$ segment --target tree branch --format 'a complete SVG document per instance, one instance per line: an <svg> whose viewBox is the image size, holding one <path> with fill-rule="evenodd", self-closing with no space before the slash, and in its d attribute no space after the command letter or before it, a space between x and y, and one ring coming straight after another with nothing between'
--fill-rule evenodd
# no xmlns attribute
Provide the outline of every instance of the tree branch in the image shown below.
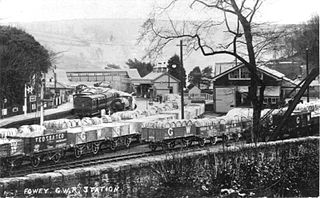
<svg viewBox="0 0 320 198"><path fill-rule="evenodd" d="M225 12L230 12L228 13L236 14L234 11L226 8L221 7L217 4L219 4L219 2L218 0L216 4L208 4L201 0L194 0L190 6L191 8L195 2L196 4L196 2L201 4L207 7L211 8L215 8Z"/></svg>

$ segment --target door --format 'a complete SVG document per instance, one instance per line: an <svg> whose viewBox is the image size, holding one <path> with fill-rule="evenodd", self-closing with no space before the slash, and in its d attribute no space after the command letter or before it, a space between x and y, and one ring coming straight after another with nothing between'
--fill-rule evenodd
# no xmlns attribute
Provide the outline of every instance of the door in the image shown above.
<svg viewBox="0 0 320 198"><path fill-rule="evenodd" d="M216 90L216 112L225 113L226 113L231 109L235 107L235 88L218 88L214 89Z"/></svg>

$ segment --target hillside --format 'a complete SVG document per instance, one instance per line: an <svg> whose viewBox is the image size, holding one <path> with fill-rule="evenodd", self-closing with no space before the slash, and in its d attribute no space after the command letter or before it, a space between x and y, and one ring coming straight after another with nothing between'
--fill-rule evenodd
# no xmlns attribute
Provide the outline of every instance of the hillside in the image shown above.
<svg viewBox="0 0 320 198"><path fill-rule="evenodd" d="M137 45L137 39L139 34L140 26L145 21L137 19L79 19L77 20L51 21L23 23L11 23L10 25L16 26L24 30L35 37L35 39L48 49L53 51L59 53L56 63L57 68L66 70L97 69L103 69L108 64L116 64L124 68L128 66L124 63L129 59L137 58L139 60L145 54L144 50L144 46ZM199 65L204 67L210 65L214 65L212 57L203 57L200 53L195 53L190 56L185 58L185 65L187 72L195 66ZM174 45L168 47L165 51L164 60L168 60L173 55L179 52L179 48ZM151 61L156 62L159 60L152 60Z"/></svg>
<svg viewBox="0 0 320 198"><path fill-rule="evenodd" d="M127 68L125 62L129 59L137 58L139 61L145 54L145 46L137 45L137 39L139 35L140 28L144 21L141 19L79 19L75 20L49 21L40 22L18 23L9 24L23 29L31 35L49 50L59 53L56 63L57 68L67 70L83 70L81 69L99 70L104 68L109 64L114 64L119 65L123 68ZM196 65L202 68L208 66L212 66L217 62L233 61L233 57L224 55L211 56L207 57L204 56L198 51L188 56L184 56L184 66L188 74ZM149 60L155 64L159 61L165 61L175 54L179 54L180 50L178 46L179 40L175 41L164 50L164 53L159 60ZM225 35L220 33L214 36L214 42L224 40ZM271 28L273 30L274 26L267 26L266 29Z"/></svg>

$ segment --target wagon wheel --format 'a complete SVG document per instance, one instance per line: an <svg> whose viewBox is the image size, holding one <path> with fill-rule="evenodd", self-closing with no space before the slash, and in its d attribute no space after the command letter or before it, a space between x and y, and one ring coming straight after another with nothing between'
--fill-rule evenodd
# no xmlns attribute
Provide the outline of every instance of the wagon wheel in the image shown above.
<svg viewBox="0 0 320 198"><path fill-rule="evenodd" d="M173 149L175 146L175 142L173 141L168 143L167 142L167 146L169 149Z"/></svg>
<svg viewBox="0 0 320 198"><path fill-rule="evenodd" d="M240 134L239 133L235 133L234 135L233 133L233 137L236 142L238 142L240 138Z"/></svg>
<svg viewBox="0 0 320 198"><path fill-rule="evenodd" d="M182 142L182 146L185 148L189 147L189 145L190 147L192 142L188 139L184 139Z"/></svg>
<svg viewBox="0 0 320 198"><path fill-rule="evenodd" d="M115 151L117 147L117 142L115 141L111 141L109 146L112 151Z"/></svg>
<svg viewBox="0 0 320 198"><path fill-rule="evenodd" d="M58 163L60 160L62 156L61 152L58 152L57 154L56 152L52 159L55 163Z"/></svg>
<svg viewBox="0 0 320 198"><path fill-rule="evenodd" d="M40 163L40 157L38 156L33 156L33 158L32 156L30 160L33 167L38 167Z"/></svg>
<svg viewBox="0 0 320 198"><path fill-rule="evenodd" d="M204 147L205 145L205 140L206 139L202 138L198 140L199 146Z"/></svg>
<svg viewBox="0 0 320 198"><path fill-rule="evenodd" d="M223 135L222 138L223 142L227 143L230 139L229 135Z"/></svg>
<svg viewBox="0 0 320 198"><path fill-rule="evenodd" d="M16 167L20 167L23 161L24 160L17 158L19 159L13 160L12 159L9 163L11 164L9 164L12 168Z"/></svg>
<svg viewBox="0 0 320 198"><path fill-rule="evenodd" d="M155 151L157 149L157 145L155 144L149 144L149 149L150 147L151 151Z"/></svg>
<svg viewBox="0 0 320 198"><path fill-rule="evenodd" d="M75 148L74 153L74 154L77 159L81 157L82 153L82 149L78 148Z"/></svg>
<svg viewBox="0 0 320 198"><path fill-rule="evenodd" d="M217 143L217 136L213 136L215 137L210 138L210 142L213 146L214 145Z"/></svg>
<svg viewBox="0 0 320 198"><path fill-rule="evenodd" d="M126 148L129 148L131 143L131 139L129 138L125 138L125 144Z"/></svg>
<svg viewBox="0 0 320 198"><path fill-rule="evenodd" d="M164 149L164 151L168 149L168 144L164 143L162 143L162 146L161 144L163 151Z"/></svg>
<svg viewBox="0 0 320 198"><path fill-rule="evenodd" d="M18 160L20 159L16 160L10 160L3 164L6 164L4 166L9 168L11 170L16 167L18 167L22 164L22 160Z"/></svg>
<svg viewBox="0 0 320 198"><path fill-rule="evenodd" d="M188 145L186 146L190 147L192 144L193 140L191 139L192 140L188 140Z"/></svg>
<svg viewBox="0 0 320 198"><path fill-rule="evenodd" d="M98 153L100 150L100 144L98 143L96 144L92 144L92 152L94 155L98 154Z"/></svg>
<svg viewBox="0 0 320 198"><path fill-rule="evenodd" d="M4 168L3 169L5 170L4 173L7 172L8 172L9 175L11 175L11 173L15 167L14 166L14 162L10 161L6 162L7 163L3 166Z"/></svg>

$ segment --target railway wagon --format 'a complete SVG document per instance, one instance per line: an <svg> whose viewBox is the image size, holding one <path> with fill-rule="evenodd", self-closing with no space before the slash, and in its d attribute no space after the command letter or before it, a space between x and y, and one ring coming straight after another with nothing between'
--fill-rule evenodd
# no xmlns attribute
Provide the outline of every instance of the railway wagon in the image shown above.
<svg viewBox="0 0 320 198"><path fill-rule="evenodd" d="M310 135L315 135L319 136L320 130L319 132L320 118L320 114L316 114L312 116L311 117L311 124Z"/></svg>
<svg viewBox="0 0 320 198"><path fill-rule="evenodd" d="M195 128L191 121L179 121L173 120L175 121L169 121L149 123L145 124L142 128L141 133L141 139L144 141L149 143L149 148L154 151L157 147L161 147L164 149L172 149L175 145L180 144L186 147L190 145L195 136L196 132Z"/></svg>
<svg viewBox="0 0 320 198"><path fill-rule="evenodd" d="M247 133L251 128L251 122L245 119L237 120L226 120L222 118L216 118L210 119L204 118L206 119L184 120L177 120L162 122L155 122L147 123L143 126L142 130L141 135L142 140L148 142L151 150L156 150L157 147L161 147L164 149L172 149L175 145L179 144L185 147L191 146L192 142L198 142L199 146L204 146L208 140L213 145L217 143L218 138L220 138L224 141L228 141L232 139L238 142L243 133Z"/></svg>
<svg viewBox="0 0 320 198"><path fill-rule="evenodd" d="M67 140L68 146L73 150L75 158L80 158L84 154L92 153L92 154L96 155L100 150L108 148L114 151L120 146L130 147L131 142L138 139L140 134L130 131L130 125L127 123L102 123L96 125L88 126L84 126L72 128L67 128Z"/></svg>
<svg viewBox="0 0 320 198"><path fill-rule="evenodd" d="M299 137L304 136L308 136L311 131L311 123L312 125L311 118L311 113L309 112L294 112L288 117L286 122L281 131L281 135L279 138ZM276 114L272 116L272 125L274 126L278 126L280 122L283 118L281 114Z"/></svg>
<svg viewBox="0 0 320 198"><path fill-rule="evenodd" d="M67 136L66 131L62 131L64 132L52 133L28 137L26 136L7 136L9 143L4 149L9 149L6 151L2 150L1 153L6 153L7 155L6 157L2 158L2 162L5 167L10 167L19 166L23 161L27 161L31 163L34 167L38 166L41 161L47 161L51 160L56 162L60 160L60 159L64 154L67 147Z"/></svg>

